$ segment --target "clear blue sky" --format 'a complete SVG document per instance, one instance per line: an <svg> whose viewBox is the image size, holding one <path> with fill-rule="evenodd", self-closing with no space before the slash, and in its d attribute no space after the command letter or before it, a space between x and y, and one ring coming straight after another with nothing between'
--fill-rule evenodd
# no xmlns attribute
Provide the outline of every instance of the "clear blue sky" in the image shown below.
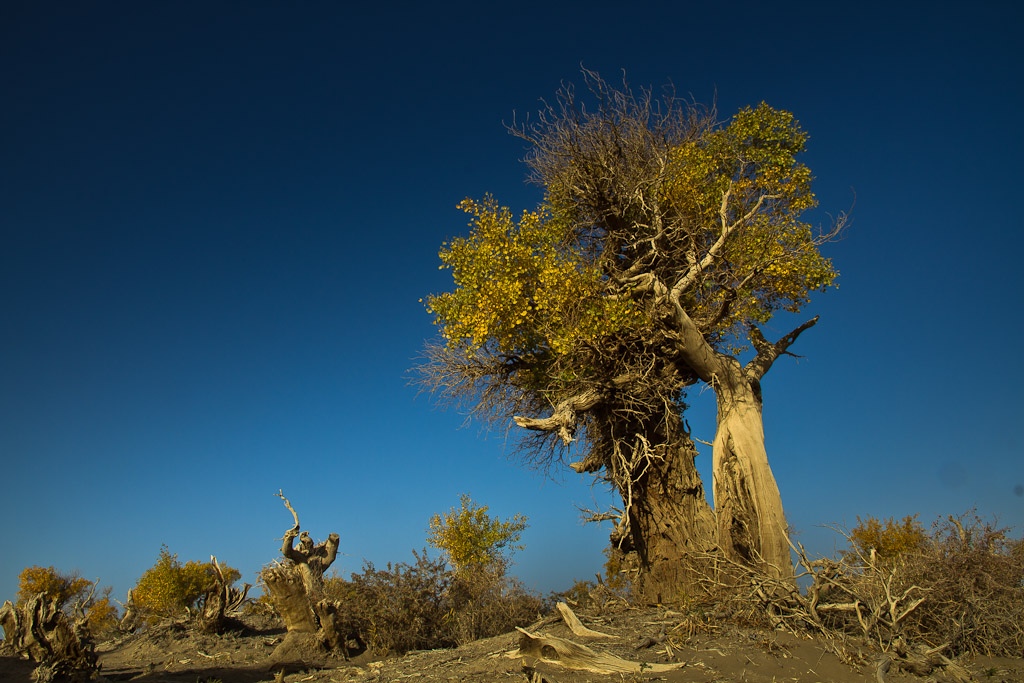
<svg viewBox="0 0 1024 683"><path fill-rule="evenodd" d="M571 471L548 478L517 465L502 432L486 434L417 394L406 373L434 330L418 299L450 285L436 265L439 244L467 229L456 202L488 192L518 210L535 205L540 191L524 184L523 144L506 134L502 122L533 111L583 64L614 80L624 68L632 84L660 86L669 80L699 101L716 100L723 116L761 100L794 112L811 137L805 160L816 174L820 222L856 203L847 239L827 248L841 272L840 289L819 297L806 313L822 319L765 378L768 449L797 538L825 553L835 544L819 524L854 524L856 515L934 517L975 506L1020 531L1024 524L1022 288L1022 11L1016 3L775 3L585 3L286 3L8 2L0 8L0 471L6 539L0 557L0 599L13 597L21 568L46 564L102 580L120 599L166 544L184 560L217 555L252 579L275 555L291 517L273 494L283 487L314 537L341 534L340 572L407 559L423 545L428 518L468 492L502 517L522 512L531 519L515 572L544 592L598 572L608 529L581 526L575 508L608 500ZM711 396L694 396L694 435L710 440L714 430ZM768 337L789 332L788 319L768 328Z"/></svg>

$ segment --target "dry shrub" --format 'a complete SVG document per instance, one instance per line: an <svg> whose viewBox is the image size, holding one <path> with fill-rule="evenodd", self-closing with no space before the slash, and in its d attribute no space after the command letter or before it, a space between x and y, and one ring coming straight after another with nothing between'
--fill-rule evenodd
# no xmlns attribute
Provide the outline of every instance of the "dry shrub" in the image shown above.
<svg viewBox="0 0 1024 683"><path fill-rule="evenodd" d="M1024 540L1008 538L1006 529L971 512L958 518L952 516L934 525L928 542L921 552L906 554L899 570L902 585L921 587L924 603L907 617L905 629L908 636L936 644L949 643L953 654L969 653L993 656L1024 657Z"/></svg>
<svg viewBox="0 0 1024 683"><path fill-rule="evenodd" d="M540 598L526 590L519 581L505 575L505 566L500 562L468 569L454 573L446 601L449 609L446 619L449 632L456 643L460 645L480 639L502 634L534 621L543 608Z"/></svg>
<svg viewBox="0 0 1024 683"><path fill-rule="evenodd" d="M457 572L450 570L444 559L430 559L425 552L414 552L413 563L388 564L385 569L378 569L368 562L347 581L336 576L324 578L324 598L333 602L336 621L341 631L354 634L376 654L401 653L416 650L450 647L509 631L535 619L541 607L541 600L525 590L517 581L490 567Z"/></svg>
<svg viewBox="0 0 1024 683"><path fill-rule="evenodd" d="M801 545L797 547L799 589L766 573L713 556L701 557L704 594L696 599L736 623L815 631L830 641L839 655L852 657L859 647L849 647L849 640L873 643L880 649L903 657L910 642L933 656L940 652L953 657L965 654L1024 657L1024 541L1008 538L1007 531L971 512L936 522L929 533L912 517L899 522L866 519L845 536L851 545L836 558L809 559Z"/></svg>
<svg viewBox="0 0 1024 683"><path fill-rule="evenodd" d="M365 563L363 571L352 575L350 582L333 576L324 580L325 598L337 603L337 621L343 630L357 633L370 649L379 654L450 646L454 643L447 635L445 624L447 609L444 599L451 579L444 560L431 560L425 552L414 552L414 563L388 563L385 569L378 569L370 562Z"/></svg>

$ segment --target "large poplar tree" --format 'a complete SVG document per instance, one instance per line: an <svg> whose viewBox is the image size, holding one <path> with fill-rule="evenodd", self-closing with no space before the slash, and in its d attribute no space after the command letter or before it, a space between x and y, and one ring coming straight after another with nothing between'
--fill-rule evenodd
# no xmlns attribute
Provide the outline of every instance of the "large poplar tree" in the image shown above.
<svg viewBox="0 0 1024 683"><path fill-rule="evenodd" d="M530 177L545 190L542 206L517 217L490 197L460 205L471 217L469 234L441 247L442 266L451 270L455 287L449 292L430 296L426 303L442 333L421 369L427 385L452 399L467 401L478 416L526 428L523 454L545 465L574 458L571 468L603 477L623 498L611 542L636 558L641 593L649 600L671 601L692 585L687 556L718 550L732 559L784 577L792 574L781 496L767 460L762 422L760 379L815 318L773 343L758 328L780 311L798 312L812 294L830 286L837 274L818 246L838 234L842 221L823 234L801 218L815 204L809 169L797 160L807 138L791 114L761 103L719 123L714 111L675 98L610 86L596 74L584 72L590 106L567 85L533 123L511 129L529 144ZM714 511L693 462L697 453L684 418L686 388L701 381L713 388L719 415L713 447Z"/></svg>

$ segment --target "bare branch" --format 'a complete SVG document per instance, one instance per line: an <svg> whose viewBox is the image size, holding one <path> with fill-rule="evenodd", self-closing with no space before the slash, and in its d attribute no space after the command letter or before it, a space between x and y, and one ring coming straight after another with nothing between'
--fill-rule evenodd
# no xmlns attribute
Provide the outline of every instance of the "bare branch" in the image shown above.
<svg viewBox="0 0 1024 683"><path fill-rule="evenodd" d="M573 436L576 428L577 414L591 409L601 401L602 395L597 390L590 390L559 402L550 416L545 418L532 418L519 416L513 417L516 424L524 428L537 431L548 432L557 431L563 442L567 445L573 441Z"/></svg>
<svg viewBox="0 0 1024 683"><path fill-rule="evenodd" d="M759 329L752 325L749 329L749 336L751 343L758 353L747 365L744 369L745 375L759 381L767 372L778 357L783 354L787 353L787 349L792 345L803 332L812 327L818 322L819 316L815 316L792 331L773 344L767 342Z"/></svg>
<svg viewBox="0 0 1024 683"><path fill-rule="evenodd" d="M297 532L301 528L298 515L292 506L290 502L284 495L282 489L279 489L279 492L274 496L281 498L285 506L292 514L294 521L294 525L293 529Z"/></svg>

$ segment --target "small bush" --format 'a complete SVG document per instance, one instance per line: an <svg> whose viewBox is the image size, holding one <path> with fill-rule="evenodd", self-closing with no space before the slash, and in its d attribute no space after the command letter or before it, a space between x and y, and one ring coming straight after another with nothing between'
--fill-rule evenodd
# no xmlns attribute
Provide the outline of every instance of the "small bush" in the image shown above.
<svg viewBox="0 0 1024 683"><path fill-rule="evenodd" d="M447 597L448 611L446 624L453 640L459 645L508 632L518 626L523 626L535 620L543 608L541 599L524 588L518 580L506 576L504 565L487 565L454 573Z"/></svg>
<svg viewBox="0 0 1024 683"><path fill-rule="evenodd" d="M376 569L372 563L366 562L362 573L353 574L350 582L334 577L325 579L324 588L326 597L337 601L339 608L338 618L344 630L357 633L370 649L379 654L402 653L417 649L429 649L452 646L453 642L444 621L448 611L445 599L452 578L443 560L431 560L425 552L414 554L415 561L411 563L388 564L385 569Z"/></svg>
<svg viewBox="0 0 1024 683"><path fill-rule="evenodd" d="M162 546L157 562L145 571L132 591L132 605L151 623L169 617L176 617L194 613L204 595L216 585L216 570L212 563L202 563L191 561L182 564L175 554L171 554L166 546ZM238 580L242 576L238 570L222 564L221 568L229 585Z"/></svg>
<svg viewBox="0 0 1024 683"><path fill-rule="evenodd" d="M96 635L109 634L117 629L119 621L119 611L113 603L108 594L103 597L95 601L88 609L86 613L89 629L91 633ZM108 593L110 589L106 589Z"/></svg>
<svg viewBox="0 0 1024 683"><path fill-rule="evenodd" d="M883 522L873 517L869 517L863 520L857 516L858 524L850 531L849 538L855 552L867 557L873 552L884 562L891 562L910 554L919 553L929 541L928 533L918 520L917 515L905 517L900 523L891 518Z"/></svg>
<svg viewBox="0 0 1024 683"><path fill-rule="evenodd" d="M534 621L542 608L542 600L494 566L452 571L443 559L432 559L424 552L414 552L413 563L388 564L383 570L367 562L362 572L353 574L348 581L336 576L324 577L323 598L333 601L339 631L355 635L376 654L402 653L415 650L449 647L504 633Z"/></svg>
<svg viewBox="0 0 1024 683"><path fill-rule="evenodd" d="M903 584L922 586L925 602L909 616L907 630L923 639L950 643L953 654L969 653L993 656L1024 657L1024 540L1008 538L1006 530L971 513L936 522L924 551L907 558Z"/></svg>
<svg viewBox="0 0 1024 683"><path fill-rule="evenodd" d="M868 517L847 535L851 547L836 559L823 558L812 562L800 550L800 564L811 583L804 595L776 593L768 608L774 625L786 622L813 626L831 636L864 636L888 652L907 642L931 646L943 644L946 656L970 654L1024 657L1024 540L1008 538L1007 530L972 513L937 521L927 533L914 517L884 522ZM761 595L772 596L772 591L761 589Z"/></svg>
<svg viewBox="0 0 1024 683"><path fill-rule="evenodd" d="M69 614L73 612L85 619L91 633L97 635L107 632L116 627L119 615L109 596L110 588L103 589L103 597L95 599L96 584L81 577L76 573L63 573L52 567L31 566L24 569L19 575L19 585L16 604L23 605L40 593L44 594L47 600L55 602L56 608Z"/></svg>
<svg viewBox="0 0 1024 683"><path fill-rule="evenodd" d="M444 515L437 514L430 520L427 543L442 551L456 572L466 568L505 565L513 551L523 548L517 544L527 525L527 518L521 514L504 521L490 517L487 506L479 506L467 495L460 495L460 509L454 508Z"/></svg>

